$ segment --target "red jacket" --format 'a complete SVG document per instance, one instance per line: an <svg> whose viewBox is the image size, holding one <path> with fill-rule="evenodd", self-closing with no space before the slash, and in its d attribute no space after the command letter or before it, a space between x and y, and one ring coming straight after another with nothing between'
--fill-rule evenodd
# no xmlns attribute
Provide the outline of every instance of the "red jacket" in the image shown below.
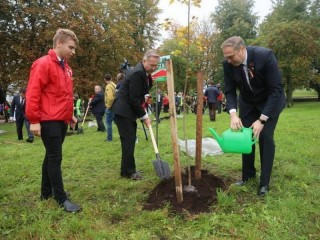
<svg viewBox="0 0 320 240"><path fill-rule="evenodd" d="M64 70L63 70L53 49L50 49L47 55L36 60L32 65L26 94L26 112L27 118L32 124L46 121L59 120L68 122L72 119L73 113L73 88L72 71L65 60L64 65Z"/></svg>

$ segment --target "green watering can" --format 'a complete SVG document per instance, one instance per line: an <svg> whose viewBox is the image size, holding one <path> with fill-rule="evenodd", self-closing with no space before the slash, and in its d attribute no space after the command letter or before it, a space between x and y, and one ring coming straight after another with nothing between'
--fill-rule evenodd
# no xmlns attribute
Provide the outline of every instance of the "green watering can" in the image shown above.
<svg viewBox="0 0 320 240"><path fill-rule="evenodd" d="M233 130L230 128L224 132L223 133L220 137L213 128L209 128L209 130L213 135L217 141L224 153L235 153L248 154L252 152L252 145L256 143L256 139L251 137L253 136L252 128L242 128L238 131Z"/></svg>

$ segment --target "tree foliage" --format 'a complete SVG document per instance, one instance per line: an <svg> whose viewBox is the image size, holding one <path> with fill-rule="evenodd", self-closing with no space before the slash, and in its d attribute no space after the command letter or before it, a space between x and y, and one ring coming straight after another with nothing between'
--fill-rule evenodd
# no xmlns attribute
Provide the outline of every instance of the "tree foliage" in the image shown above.
<svg viewBox="0 0 320 240"><path fill-rule="evenodd" d="M316 13L319 9L319 1L291 0L275 1L275 7L273 12L269 15L264 23L262 23L259 37L256 42L272 49L275 53L279 61L279 65L283 74L283 80L285 84L287 99L287 107L293 106L292 94L295 89L302 88L308 88L311 86L317 86L319 82L319 56L320 46L319 42L320 32L320 28L313 24L319 17Z"/></svg>
<svg viewBox="0 0 320 240"><path fill-rule="evenodd" d="M80 41L79 46L76 50L76 55L70 64L74 71L75 91L86 97L92 93L94 84L104 84L103 77L106 72L115 75L118 71L119 67L126 57L132 64L136 64L141 58L144 51L153 46L159 30L156 21L160 11L157 7L159 0L57 0L53 1L45 0L36 0L22 1L5 0L0 3L0 33L2 47L0 53L2 57L0 61L0 85L5 89L11 84L22 86L26 85L31 65L33 61L47 53L48 49L52 47L52 38L57 28L68 28L73 30L77 35Z"/></svg>

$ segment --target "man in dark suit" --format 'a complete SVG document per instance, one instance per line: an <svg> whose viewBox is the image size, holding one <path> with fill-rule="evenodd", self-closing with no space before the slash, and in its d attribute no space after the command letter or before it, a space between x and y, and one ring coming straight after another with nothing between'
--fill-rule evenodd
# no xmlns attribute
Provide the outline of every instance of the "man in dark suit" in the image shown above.
<svg viewBox="0 0 320 240"><path fill-rule="evenodd" d="M280 114L286 105L283 87L277 61L271 50L263 47L250 46L246 47L242 38L236 36L225 40L221 47L225 58L223 63L225 87L225 94L227 101L227 108L230 114L231 122L231 129L238 130L243 127L252 127L254 135L259 141L261 167L260 184L258 192L258 196L264 196L269 190L269 185L274 158L275 153L274 132ZM254 166L255 154L255 147L253 144L252 154L242 154L242 180L235 184L243 186L249 180L255 178L256 174L256 170ZM237 99L236 88L240 90L239 98ZM240 112L239 117L237 115L238 100Z"/></svg>
<svg viewBox="0 0 320 240"><path fill-rule="evenodd" d="M12 120L15 112L16 126L17 130L18 140L23 140L23 133L22 128L23 130L23 125L24 123L28 134L28 139L25 141L32 143L34 139L34 137L30 130L30 124L25 114L25 106L26 100L25 96L26 90L25 88L21 88L19 92L20 94L15 95L11 104L11 110L10 114Z"/></svg>
<svg viewBox="0 0 320 240"><path fill-rule="evenodd" d="M138 63L136 67L128 72L119 90L117 91L115 99L111 109L115 113L114 121L117 126L120 137L122 150L121 169L120 175L134 180L139 180L143 178L140 173L136 171L134 153L136 138L137 125L136 121L139 117L148 127L151 123L151 120L145 110L144 105L145 97L152 85L151 73L155 71L157 68L160 58L158 54L155 50L148 50L144 55L142 62Z"/></svg>
<svg viewBox="0 0 320 240"><path fill-rule="evenodd" d="M217 97L219 96L220 92L214 85L214 82L211 80L209 80L209 85L206 89L204 95L206 98L207 96L207 102L208 104L210 121L215 121L216 119L216 111L218 102Z"/></svg>
<svg viewBox="0 0 320 240"><path fill-rule="evenodd" d="M92 112L94 115L96 119L97 123L98 126L97 131L105 132L106 131L105 126L102 119L105 111L105 105L104 94L102 91L101 87L97 85L94 89L95 91L95 95L92 100L90 104L92 107Z"/></svg>

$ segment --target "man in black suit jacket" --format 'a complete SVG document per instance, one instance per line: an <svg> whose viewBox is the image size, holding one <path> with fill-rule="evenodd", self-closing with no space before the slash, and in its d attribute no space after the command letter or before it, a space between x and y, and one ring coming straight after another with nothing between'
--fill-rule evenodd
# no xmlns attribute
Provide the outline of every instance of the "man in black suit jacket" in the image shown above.
<svg viewBox="0 0 320 240"><path fill-rule="evenodd" d="M11 110L10 114L12 120L15 112L16 126L17 130L18 140L23 140L23 133L22 128L23 130L23 124L25 124L27 131L28 135L28 139L25 141L32 143L34 139L34 137L30 130L30 124L25 114L25 106L26 100L25 96L26 90L25 88L21 88L19 92L20 94L15 95L11 104Z"/></svg>
<svg viewBox="0 0 320 240"><path fill-rule="evenodd" d="M274 158L275 153L274 132L280 113L286 106L285 96L277 61L271 50L263 47L250 46L246 47L242 38L238 37L232 37L224 41L221 47L225 58L223 63L225 87L225 94L227 101L227 108L230 114L231 120L231 128L237 130L243 127L252 127L254 135L259 141L261 168L260 183L258 195L263 197L269 190L269 185ZM236 183L239 185L243 185L249 180L256 177L256 170L254 166L255 152L255 145L251 154L242 154L242 180ZM240 113L238 118L237 113L238 100ZM240 91L238 99L236 91L237 87Z"/></svg>
<svg viewBox="0 0 320 240"><path fill-rule="evenodd" d="M136 171L134 153L136 138L137 125L136 121L139 117L148 127L151 123L151 120L145 110L144 106L145 96L152 86L152 82L151 73L155 71L157 68L160 58L158 54L155 50L148 50L144 55L142 62L138 63L135 68L128 72L119 90L117 91L115 100L111 108L115 115L114 117L114 121L117 126L120 137L122 150L121 170L120 175L134 180L138 180L142 178L141 174Z"/></svg>

